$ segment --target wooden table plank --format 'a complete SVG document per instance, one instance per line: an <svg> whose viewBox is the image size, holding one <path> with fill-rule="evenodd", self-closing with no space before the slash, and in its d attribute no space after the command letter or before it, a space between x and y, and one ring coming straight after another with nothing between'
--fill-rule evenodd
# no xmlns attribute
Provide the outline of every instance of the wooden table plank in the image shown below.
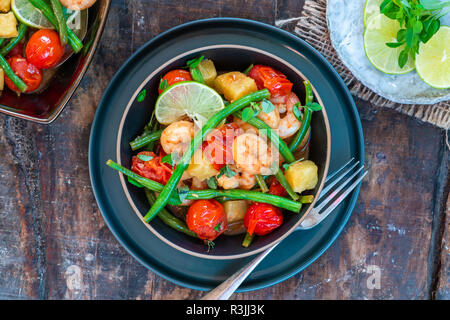
<svg viewBox="0 0 450 320"><path fill-rule="evenodd" d="M101 299L192 299L201 297L203 293L174 285L149 271L133 259L116 241L102 219L93 196L89 179L87 153L89 134L96 107L107 84L124 61L144 43L159 33L181 23L202 18L221 16L243 17L278 25L292 31L294 24L288 19L298 17L305 1L285 0L250 0L245 2L233 0L183 1L115 0L98 51L80 87L61 116L48 127L0 115L0 151L3 155L0 172L3 182L0 186L0 298ZM253 292L234 294L233 299L403 299L449 298L448 275L448 205L436 203L448 198L448 157L443 131L388 109L379 109L358 99L357 104L362 119L366 144L366 161L371 170L363 185L356 209L342 235L323 256L303 272L275 286ZM370 268L381 271L380 289L369 289L367 284Z"/></svg>

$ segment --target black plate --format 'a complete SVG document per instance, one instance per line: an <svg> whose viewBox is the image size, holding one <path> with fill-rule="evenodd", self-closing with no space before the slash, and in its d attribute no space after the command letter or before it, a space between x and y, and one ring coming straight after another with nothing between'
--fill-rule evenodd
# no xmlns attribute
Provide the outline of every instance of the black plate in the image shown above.
<svg viewBox="0 0 450 320"><path fill-rule="evenodd" d="M91 134L89 160L92 185L99 207L109 227L124 247L142 263L157 273L181 285L202 289L213 287L221 282L250 258L217 261L198 258L181 252L170 247L155 236L134 212L122 188L118 174L104 165L108 159L117 160L117 133L121 125L122 116L127 106L149 74L175 56L188 51L219 44L228 45L242 45L266 51L287 61L298 69L310 80L322 101L328 114L331 130L331 154L330 171L334 170L353 157L363 162L363 139L360 121L353 101L343 82L325 59L306 43L293 35L262 23L239 19L222 18L197 21L174 28L150 41L132 56L118 72L106 91L97 111ZM311 263L326 250L340 232L348 219L359 191L355 190L349 198L321 225L312 230L293 233L259 266L242 287L244 290L259 288L276 283L296 273ZM141 108L149 108L144 103Z"/></svg>

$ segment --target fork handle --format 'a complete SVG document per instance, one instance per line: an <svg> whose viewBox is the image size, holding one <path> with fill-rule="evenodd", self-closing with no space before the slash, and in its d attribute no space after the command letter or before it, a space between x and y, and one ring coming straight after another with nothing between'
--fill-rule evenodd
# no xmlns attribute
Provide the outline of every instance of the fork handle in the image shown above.
<svg viewBox="0 0 450 320"><path fill-rule="evenodd" d="M243 267L232 275L228 279L204 296L201 300L228 300L229 298L248 276L259 264L278 244L279 242L260 253L256 257Z"/></svg>

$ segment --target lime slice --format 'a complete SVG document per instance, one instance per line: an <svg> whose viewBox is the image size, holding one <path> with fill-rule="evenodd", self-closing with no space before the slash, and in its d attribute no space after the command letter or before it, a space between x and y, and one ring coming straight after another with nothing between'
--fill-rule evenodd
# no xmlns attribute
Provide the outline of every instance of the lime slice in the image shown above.
<svg viewBox="0 0 450 320"><path fill-rule="evenodd" d="M224 108L224 102L220 95L213 89L203 84L192 81L183 81L175 84L166 89L159 97L156 102L155 109L155 115L157 120L162 124L167 125L183 118L187 116L193 120L198 127L202 127L208 119Z"/></svg>
<svg viewBox="0 0 450 320"><path fill-rule="evenodd" d="M364 27L367 27L367 23L372 17L377 15L380 14L380 6L383 1L384 0L366 0L366 2L364 8L363 19Z"/></svg>
<svg viewBox="0 0 450 320"><path fill-rule="evenodd" d="M426 43L421 43L418 56L416 54L416 68L417 72L424 82L433 87L439 89L445 89L450 88L450 26L441 26L437 33Z"/></svg>
<svg viewBox="0 0 450 320"><path fill-rule="evenodd" d="M369 19L364 36L364 48L367 57L374 67L383 72L389 74L405 74L415 69L414 60L409 56L407 62L403 68L400 68L398 64L398 59L400 52L404 49L405 45L395 48L391 48L386 45L386 43L397 42L396 38L400 25L398 21L390 19L382 14L379 14Z"/></svg>
<svg viewBox="0 0 450 320"><path fill-rule="evenodd" d="M37 9L27 0L12 0L11 8L18 20L27 25L34 28L43 29L54 29L54 27L41 12Z"/></svg>

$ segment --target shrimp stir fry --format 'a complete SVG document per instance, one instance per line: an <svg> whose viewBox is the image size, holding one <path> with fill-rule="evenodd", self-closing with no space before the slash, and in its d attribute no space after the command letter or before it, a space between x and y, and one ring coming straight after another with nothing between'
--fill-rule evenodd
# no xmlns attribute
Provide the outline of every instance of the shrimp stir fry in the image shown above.
<svg viewBox="0 0 450 320"><path fill-rule="evenodd" d="M180 206L188 206L185 220L186 224L178 225L177 229L187 234L195 233L196 237L210 242L222 233L236 235L236 229L248 233L242 245L248 246L254 234L262 236L271 232L283 223L283 214L280 209L289 209L291 204L300 211L299 193L315 188L318 180L318 168L311 160L295 159L294 155L298 148L297 141L306 141L310 131L311 110L307 108L308 94L302 110L299 97L292 91L293 85L284 74L268 66L254 65L247 74L235 71L218 75L213 62L201 57L191 62L202 75L203 81L200 87L204 95L213 90L221 105L224 99L234 104L261 91L265 91L265 96L247 102L236 114L231 111L216 122L210 120L202 129L196 126L196 118L189 115L200 110L201 98L191 100L195 102L184 115L165 122L159 118L153 135L158 134L156 142L153 138L151 148L133 157L134 167L141 168L137 173L171 188L171 199L178 194ZM166 82L168 89L158 88L161 94L177 87L177 83L191 84L198 80L198 73L191 74L182 68L168 72L161 80ZM187 92L183 91L184 97L175 97L177 111L182 108ZM219 115L221 109L216 112L210 110L202 116L207 120ZM200 143L193 143L194 136L201 138L201 146L194 150ZM309 141L305 147L300 150L307 158ZM311 92L309 83L305 81L305 88ZM255 116L262 121L249 121ZM208 127L209 122L220 124ZM279 166L284 162L288 162L288 166ZM310 119L302 124L303 117ZM183 163L176 162L183 156ZM172 178L178 173L177 180ZM172 220L168 225L174 225Z"/></svg>

